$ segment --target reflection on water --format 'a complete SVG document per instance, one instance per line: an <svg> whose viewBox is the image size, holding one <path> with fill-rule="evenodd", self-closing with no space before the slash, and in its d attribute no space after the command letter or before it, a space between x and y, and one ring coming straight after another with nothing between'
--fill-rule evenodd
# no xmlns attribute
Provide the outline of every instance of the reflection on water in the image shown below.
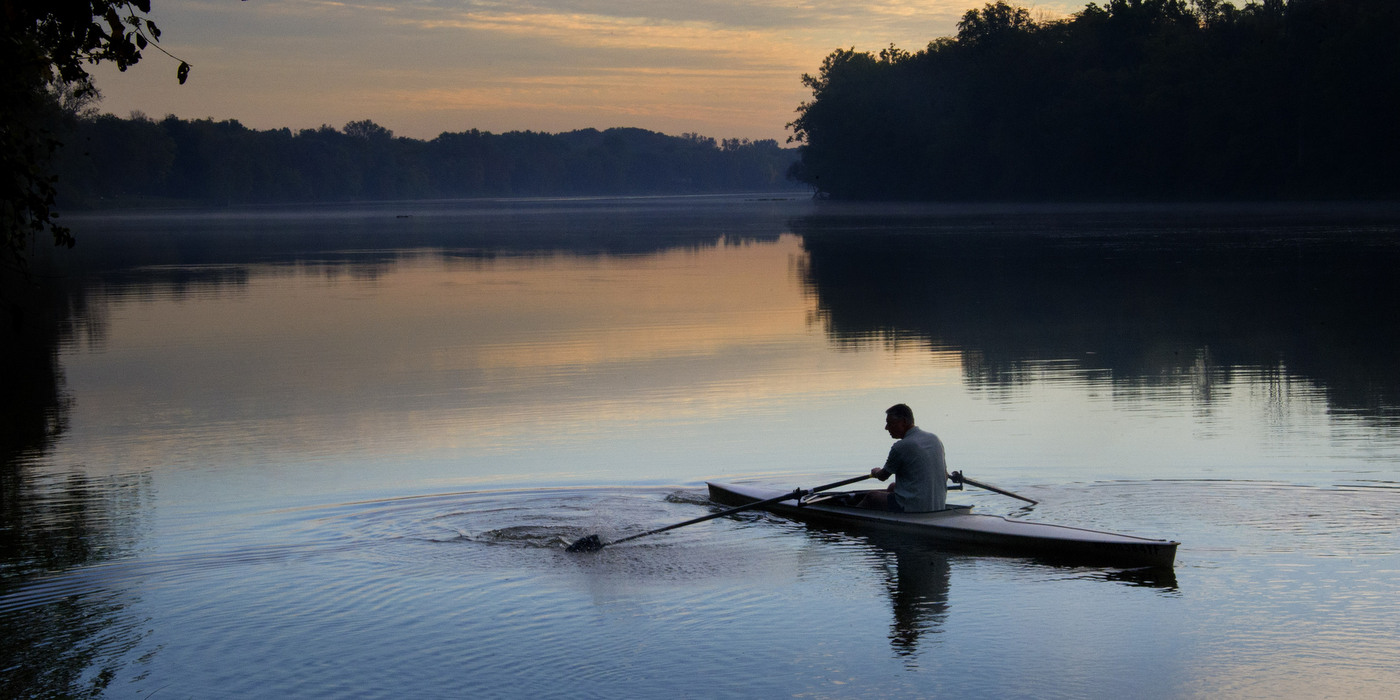
<svg viewBox="0 0 1400 700"><path fill-rule="evenodd" d="M101 691L120 666L118 659L138 642L141 634L131 628L138 624L126 610L130 593L123 587L103 586L74 591L45 605L25 605L22 583L47 574L86 567L133 556L138 551L151 499L149 477L143 473L94 479L80 472L52 475L32 471L22 463L0 465L0 592L0 618L6 619L0 639L0 666L5 669L0 695L7 697L72 696ZM8 608L18 605L20 614L12 618Z"/></svg>
<svg viewBox="0 0 1400 700"><path fill-rule="evenodd" d="M274 692L302 696L438 694L470 677L484 697L644 695L695 682L720 695L789 693L795 687L817 695L923 697L932 692L1018 694L1030 673L1045 696L1182 697L1219 688L1259 687L1277 673L1325 692L1345 688L1366 697L1385 687L1395 651L1392 570L1400 553L1382 523L1400 518L1400 500L1387 488L1353 492L1243 483L1122 483L1041 487L1055 520L1091 513L1108 528L1146 521L1178 533L1186 543L1176 575L1047 565L1025 558L975 556L906 540L809 526L758 512L719 519L584 555L566 554L561 544L587 532L626 533L686 520L708 511L702 491L582 489L455 493L247 513L164 537L166 552L31 579L0 594L0 625L17 631L31 619L44 623L7 644L9 695L91 688L118 696L144 696L162 687L181 694ZM964 673L978 658L995 658L1019 673L984 675ZM1343 657L1382 684L1349 682L1333 670ZM1312 503L1306 512L1287 514L1299 502ZM1159 504L1144 518L1139 503Z"/></svg>
<svg viewBox="0 0 1400 700"><path fill-rule="evenodd" d="M1304 385L1318 386L1332 409L1395 421L1400 403L1400 371L1392 357L1400 332L1399 228L1396 222L1272 215L1245 217L1210 216L1195 212L1129 213L1113 215L966 217L807 217L793 222L809 255L804 277L817 294L824 325L839 343L877 342L957 349L962 355L966 382L994 395L1012 393L1016 385L1042 381L1110 381L1115 392L1152 398L1160 387L1186 387L1205 411L1219 388L1236 382L1241 374L1281 396Z"/></svg>
<svg viewBox="0 0 1400 700"><path fill-rule="evenodd" d="M939 554L895 550L895 568L891 584L890 597L893 609L893 621L890 638L895 652L906 657L919 651L919 637L927 631L936 631L947 611L951 569L946 557Z"/></svg>
<svg viewBox="0 0 1400 700"><path fill-rule="evenodd" d="M6 327L3 454L0 466L0 611L5 695L152 695L431 696L456 693L468 678L482 696L644 697L700 686L718 695L1152 697L1267 695L1288 687L1375 697L1394 683L1395 586L1400 374L1394 365L1400 218L1377 210L1017 210L931 208L896 211L721 199L386 205L346 211L164 216L82 221L77 255L43 271L62 281L23 298L22 324ZM888 450L879 411L903 400L949 445L949 464L1042 501L1028 511L991 494L958 494L982 511L1182 541L1175 573L1057 567L815 528L756 513L689 527L577 558L561 546L592 532L610 539L691 518L711 507L695 484L721 476L816 484L866 471ZM1018 671L1000 676L964 672L991 657Z"/></svg>
<svg viewBox="0 0 1400 700"><path fill-rule="evenodd" d="M1171 568L1103 569L1094 567L1070 566L1039 558L1009 555L994 550L972 551L965 547L947 548L906 535L883 533L808 523L804 534L821 545L860 550L882 578L884 593L891 605L889 636L890 647L898 658L911 658L929 650L929 636L938 634L947 620L951 605L950 584L955 566L984 557L1000 558L1025 572L1045 573L1059 571L1073 579L1094 580L1175 593L1178 586L1176 572Z"/></svg>
<svg viewBox="0 0 1400 700"><path fill-rule="evenodd" d="M41 573L95 563L130 555L143 534L143 520L151 500L151 480L148 474L128 474L96 479L78 471L55 475L32 472L20 464L6 470L3 475L3 502L0 506L0 527L6 535L0 542L0 555L5 565L0 571L0 583Z"/></svg>
<svg viewBox="0 0 1400 700"><path fill-rule="evenodd" d="M844 537L851 538L877 556L869 558L883 579L884 591L891 605L889 640L892 651L899 657L913 657L921 650L921 638L939 632L948 615L952 559L959 555L896 536L849 533ZM829 529L813 526L809 535L826 542L841 541L828 533Z"/></svg>
<svg viewBox="0 0 1400 700"><path fill-rule="evenodd" d="M83 264L94 273L75 278L55 342L66 348L69 383L94 384L84 405L107 424L79 432L119 448L103 461L129 460L120 448L161 446L158 461L189 462L179 446L203 441L263 464L319 439L332 455L346 448L411 460L460 448L511 451L519 422L548 413L555 421L551 439L643 441L641 425L661 419L705 446L721 434L760 471L781 455L759 429L717 424L749 414L812 426L812 408L848 414L819 416L824 425L851 421L843 396L887 396L957 417L962 458L1064 470L1091 450L1106 464L1126 457L1127 444L1046 444L1042 435L1108 427L1146 446L1154 435L1192 434L1183 462L1242 461L1261 451L1302 462L1342 455L1383 460L1400 439L1394 347L1396 224L1384 220L1162 211L998 213L994 210L876 217L835 210L793 217L794 203L753 203L742 209L661 201L629 206L601 202L418 211L403 219L387 208L319 218L298 215L122 220L88 236ZM554 480L595 483L626 450L554 469ZM58 427L69 415L51 386L43 412ZM1007 444L1000 454L981 451L994 438ZM1183 441L1163 439L1162 449L1181 449Z"/></svg>

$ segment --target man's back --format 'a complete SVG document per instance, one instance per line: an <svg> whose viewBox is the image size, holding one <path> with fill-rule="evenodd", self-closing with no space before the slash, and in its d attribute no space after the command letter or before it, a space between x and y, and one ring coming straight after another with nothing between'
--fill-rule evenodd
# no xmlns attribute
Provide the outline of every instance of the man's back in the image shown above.
<svg viewBox="0 0 1400 700"><path fill-rule="evenodd" d="M903 437L896 442L892 447L884 469L896 476L894 494L901 509L906 512L925 512L944 509L946 505L946 464L944 446L936 435L911 426Z"/></svg>

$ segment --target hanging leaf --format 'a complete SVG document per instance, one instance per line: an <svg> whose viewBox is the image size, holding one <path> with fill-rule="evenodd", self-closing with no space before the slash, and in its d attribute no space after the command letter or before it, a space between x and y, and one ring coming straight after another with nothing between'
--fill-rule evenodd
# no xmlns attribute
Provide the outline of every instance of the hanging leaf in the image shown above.
<svg viewBox="0 0 1400 700"><path fill-rule="evenodd" d="M147 29L153 40L159 41L161 32L153 20L147 19L146 21Z"/></svg>
<svg viewBox="0 0 1400 700"><path fill-rule="evenodd" d="M190 64L182 61L177 70L177 79L182 86L186 81L191 68Z"/></svg>
<svg viewBox="0 0 1400 700"><path fill-rule="evenodd" d="M135 37L138 48L143 50L148 46L148 42L144 35L137 33Z"/></svg>

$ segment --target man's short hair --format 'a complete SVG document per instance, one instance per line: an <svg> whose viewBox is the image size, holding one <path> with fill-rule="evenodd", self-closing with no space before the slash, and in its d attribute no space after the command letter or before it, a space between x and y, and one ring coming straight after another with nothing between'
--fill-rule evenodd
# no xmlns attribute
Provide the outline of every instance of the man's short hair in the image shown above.
<svg viewBox="0 0 1400 700"><path fill-rule="evenodd" d="M908 405L901 403L890 407L886 411L887 416L914 424L914 418L912 410Z"/></svg>

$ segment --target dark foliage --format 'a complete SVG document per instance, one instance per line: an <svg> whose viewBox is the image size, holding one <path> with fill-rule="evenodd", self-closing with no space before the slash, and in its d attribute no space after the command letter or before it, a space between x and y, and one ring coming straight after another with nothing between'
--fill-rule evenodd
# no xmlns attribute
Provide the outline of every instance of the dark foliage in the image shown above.
<svg viewBox="0 0 1400 700"><path fill-rule="evenodd" d="M368 120L351 122L340 130L327 126L294 132L288 129L261 131L246 128L237 121L184 120L171 116L157 123L138 115L128 120L106 115L77 120L60 160L62 195L69 205L98 206L124 201L181 200L206 204L349 201L434 198L601 195L760 191L793 187L783 176L797 155L774 141L716 140L690 134L674 137L638 129L585 130L556 134L529 132L489 133L475 130L443 134L430 141L395 137L391 131Z"/></svg>
<svg viewBox="0 0 1400 700"><path fill-rule="evenodd" d="M56 222L55 201L57 190L49 162L61 143L54 126L63 120L58 94L66 92L81 98L97 94L89 79L88 66L108 61L123 71L140 60L144 49L159 48L160 29L146 15L151 9L149 0L3 0L0 4L0 128L0 232L7 263L23 266L28 242L40 232L48 231L56 244L71 247L74 242L70 232ZM177 70L177 80L184 84L191 66L181 61Z"/></svg>
<svg viewBox="0 0 1400 700"><path fill-rule="evenodd" d="M1400 4L1390 0L1265 0L1238 7L1221 0L1112 0L1089 5L1068 20L1036 22L1028 11L999 2L965 13L956 38L936 40L915 54L892 47L877 54L838 49L826 58L818 75L802 78L814 97L799 107L792 139L805 144L793 175L829 197L852 199L1158 199L1393 198L1400 195L1400 75Z"/></svg>

